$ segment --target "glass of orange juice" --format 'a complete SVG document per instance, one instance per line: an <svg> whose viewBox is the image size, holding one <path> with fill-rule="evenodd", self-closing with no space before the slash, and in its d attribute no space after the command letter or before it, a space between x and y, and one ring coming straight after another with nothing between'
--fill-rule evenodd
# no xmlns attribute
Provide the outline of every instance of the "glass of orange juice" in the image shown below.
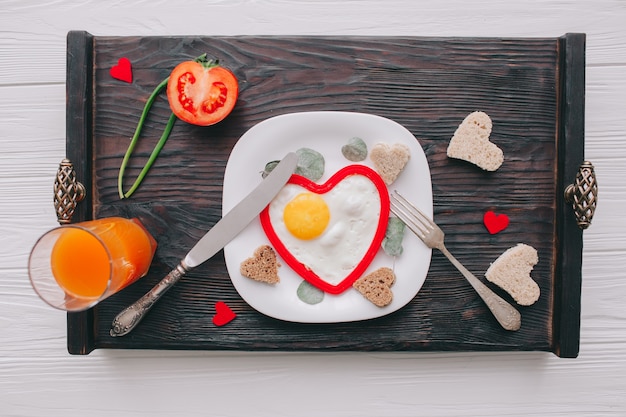
<svg viewBox="0 0 626 417"><path fill-rule="evenodd" d="M38 295L47 303L56 308L68 311L81 311L92 307L102 300L119 291L147 274L156 249L156 241L137 219L127 219L119 217L111 217L62 226L52 229L39 238L31 252L29 260L29 273L31 284Z"/></svg>

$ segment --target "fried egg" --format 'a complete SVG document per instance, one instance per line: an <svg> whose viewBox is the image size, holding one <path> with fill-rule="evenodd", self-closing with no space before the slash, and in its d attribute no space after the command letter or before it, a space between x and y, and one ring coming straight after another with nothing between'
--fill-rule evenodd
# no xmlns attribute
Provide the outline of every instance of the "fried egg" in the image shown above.
<svg viewBox="0 0 626 417"><path fill-rule="evenodd" d="M346 177L326 193L318 194L296 184L287 184L269 205L269 217L275 232L286 248L297 260L315 273L319 278L335 286L355 269L368 250L376 233L381 212L380 196L374 183L362 175L351 175Z"/></svg>

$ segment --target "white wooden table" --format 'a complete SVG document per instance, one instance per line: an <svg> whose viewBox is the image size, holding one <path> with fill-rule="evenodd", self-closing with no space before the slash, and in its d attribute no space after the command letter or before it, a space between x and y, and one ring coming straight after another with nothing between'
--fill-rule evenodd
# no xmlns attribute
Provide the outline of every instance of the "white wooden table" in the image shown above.
<svg viewBox="0 0 626 417"><path fill-rule="evenodd" d="M626 254L626 218L623 211L626 193L626 2L619 0L568 1L538 0L512 2L447 0L439 1L390 0L316 1L192 0L177 2L127 0L123 2L86 0L74 1L0 0L0 258L0 416L135 416L415 416L626 416L626 280L623 273ZM49 308L37 298L29 285L26 268L28 253L39 234L56 225L51 186L58 164L65 155L65 89L66 35L69 30L86 30L96 35L275 35L288 34L557 37L567 32L587 33L586 112L586 158L595 164L599 185L599 205L593 224L584 234L581 346L578 359L560 359L549 353L257 353L98 350L87 356L71 356L66 352L66 314Z"/></svg>

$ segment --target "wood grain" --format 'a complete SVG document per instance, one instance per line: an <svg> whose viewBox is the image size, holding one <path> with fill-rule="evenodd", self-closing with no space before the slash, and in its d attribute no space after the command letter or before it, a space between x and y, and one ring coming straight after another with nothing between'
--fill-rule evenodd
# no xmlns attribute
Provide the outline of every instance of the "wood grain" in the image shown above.
<svg viewBox="0 0 626 417"><path fill-rule="evenodd" d="M577 1L545 0L518 2L443 0L436 3L410 0L300 1L189 0L185 3L194 13L181 11L177 2L66 0L54 1L6 0L0 12L0 161L0 224L1 232L0 327L3 337L0 347L0 414L19 417L86 415L163 416L323 416L482 416L599 416L622 417L626 410L626 391L622 380L626 370L626 318L623 261L626 250L626 218L622 215L626 197L626 155L624 98L626 94L626 10L621 0ZM97 35L328 35L497 36L556 37L568 31L587 32L585 156L594 163L600 183L600 203L592 226L584 234L580 355L574 361L539 352L344 352L227 352L101 349L81 358L67 355L65 314L50 309L38 299L29 286L26 264L31 245L40 234L56 224L51 201L51 185L57 165L65 155L65 119L66 33L72 29L86 29Z"/></svg>
<svg viewBox="0 0 626 417"><path fill-rule="evenodd" d="M87 152L82 163L94 164L91 172L93 217L117 215L140 218L160 242L150 276L80 317L70 315L68 335L71 353L87 353L94 348L145 348L283 350L550 350L565 356L577 356L579 323L556 315L554 298L564 297L573 306L579 305L579 293L558 288L562 248L554 234L558 221L559 164L567 160L567 151L559 158L556 139L568 137L565 149L583 146L583 137L562 134L560 103L564 81L560 68L584 67L584 61L565 61L564 46L584 55L584 46L557 39L513 39L370 37L95 37L76 31L68 36L70 58L94 56L93 67L79 63L78 99L74 99L71 70L68 76L68 97L86 107L84 113L93 116L93 127L80 117L73 132L85 132L68 138L68 152ZM523 311L523 328L518 332L506 332L499 327L471 288L439 253L434 255L426 283L417 297L399 312L369 322L308 325L287 323L268 318L252 310L231 287L221 253L196 270L168 294L129 338L110 338L108 325L116 313L139 297L167 273L203 233L219 219L223 171L231 149L241 135L255 124L274 115L307 110L357 111L381 115L401 123L414 134L426 153L432 174L436 221L445 229L450 250L479 276L505 249L522 241L538 249L541 261L533 272L543 292L539 302ZM231 68L241 82L240 100L232 115L220 125L202 129L179 122L146 181L130 200L120 201L116 190L118 168L137 120L127 115L138 114L148 94L178 62L206 53ZM506 151L506 164L494 175L444 156L449 138L465 115L477 109L488 112L495 124L493 139ZM515 220L504 235L488 236L480 219L487 208L507 212ZM215 333L209 317L216 300L225 301L238 312L238 319ZM145 127L145 138L158 137L170 112L165 100L157 101ZM122 55L132 60L135 82L127 85L111 78L107 71ZM155 143L143 138L136 150L126 175L132 179L140 169ZM555 337L554 326L573 321L566 350L562 351L561 340ZM92 77L94 100L80 99L87 91L82 77ZM582 103L576 102L567 109L581 115ZM93 155L85 148L73 144L77 140L93 146Z"/></svg>

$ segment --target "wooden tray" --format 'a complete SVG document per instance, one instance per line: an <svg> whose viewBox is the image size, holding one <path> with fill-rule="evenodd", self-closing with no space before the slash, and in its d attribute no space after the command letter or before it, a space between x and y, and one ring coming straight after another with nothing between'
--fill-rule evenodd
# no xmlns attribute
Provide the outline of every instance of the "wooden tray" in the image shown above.
<svg viewBox="0 0 626 417"><path fill-rule="evenodd" d="M563 196L564 187L573 181L584 154L584 102L585 34L536 39L378 37L106 37L70 31L67 40L67 157L74 162L78 179L86 185L89 197L80 203L73 221L116 215L140 218L158 240L159 248L148 276L87 312L68 314L68 351L73 354L86 354L96 348L232 350L503 351L548 351L562 357L577 357L579 346L582 234ZM481 279L489 264L505 250L521 242L536 247L540 261L531 274L541 287L540 301L529 307L519 307L524 322L518 332L503 331L467 282L439 252L435 251L424 287L407 306L390 315L369 321L321 325L288 323L266 317L250 308L234 290L227 273L222 252L195 270L168 292L132 334L117 339L109 336L110 323L116 314L156 284L221 216L222 175L231 150L241 135L255 124L278 114L318 110L354 111L381 115L402 124L414 134L426 153L432 177L435 218L447 234L448 249ZM152 171L131 199L119 200L116 184L119 167L147 97L178 63L204 53L233 70L241 84L240 98L234 112L217 126L200 128L179 121ZM494 174L446 157L446 148L456 128L466 115L475 110L487 111L494 123L492 138L505 152L505 164ZM133 180L162 132L171 110L163 96L155 104L126 176ZM482 224L483 213L490 209L509 214L512 223L505 232L489 235ZM111 78L108 71L123 55L132 61L134 80L130 85ZM213 326L214 303L219 300L227 302L239 316L225 327Z"/></svg>

